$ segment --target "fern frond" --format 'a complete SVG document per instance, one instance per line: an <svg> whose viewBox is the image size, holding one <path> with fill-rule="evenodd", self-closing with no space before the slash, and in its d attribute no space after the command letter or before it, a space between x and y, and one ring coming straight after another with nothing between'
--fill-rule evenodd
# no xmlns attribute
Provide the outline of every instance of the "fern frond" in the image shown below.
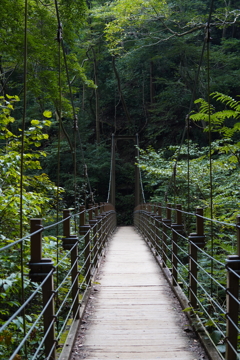
<svg viewBox="0 0 240 360"><path fill-rule="evenodd" d="M209 108L210 110L210 114L212 114L215 110L214 106L210 104L210 107L208 102L201 98L198 99L193 102L196 104L200 104L200 107L199 112L204 114L208 114L209 112Z"/></svg>
<svg viewBox="0 0 240 360"><path fill-rule="evenodd" d="M237 109L235 108L240 105L240 102L238 101L237 101L231 97L222 93L217 92L213 92L211 95L213 98L228 106L233 109Z"/></svg>
<svg viewBox="0 0 240 360"><path fill-rule="evenodd" d="M194 121L203 121L207 122L208 120L208 116L209 118L208 114L206 114L199 112L201 113L197 113L190 115L190 119Z"/></svg>

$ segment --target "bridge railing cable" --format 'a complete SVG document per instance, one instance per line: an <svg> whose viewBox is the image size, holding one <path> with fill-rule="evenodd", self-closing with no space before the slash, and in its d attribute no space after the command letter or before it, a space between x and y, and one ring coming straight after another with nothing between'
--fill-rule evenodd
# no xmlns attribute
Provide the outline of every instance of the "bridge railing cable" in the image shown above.
<svg viewBox="0 0 240 360"><path fill-rule="evenodd" d="M177 295L182 294L179 298L185 298L185 303L190 304L185 310L195 316L218 351L220 358L224 356L226 360L238 359L240 348L239 340L240 330L238 315L240 302L239 297L240 259L240 216L235 224L213 220L203 216L203 209L197 208L195 214L184 211L180 205L167 204L164 208L161 204L141 204L134 209L134 225L142 235L149 246L175 291ZM224 229L236 230L235 243L232 247L234 255L229 254L230 245L224 250L219 244L224 237L228 237L229 230L226 234L221 233ZM211 223L216 227L220 228L220 238L215 235L215 247L213 253L211 245ZM191 229L189 233L186 232L185 225L183 220L184 216L191 217L195 224L195 228Z"/></svg>
<svg viewBox="0 0 240 360"><path fill-rule="evenodd" d="M78 214L71 215L70 210L63 210L63 219L54 225L63 225L62 234L62 249L58 261L53 257L55 253L54 249L56 245L53 240L49 241L49 237L43 236L53 225L44 227L41 219L31 219L31 234L11 244L11 247L1 247L4 251L0 251L0 258L19 252L17 244L22 241L24 253L29 255L25 260L24 269L26 300L19 308L16 301L12 301L12 312L8 314L6 321L0 323L1 351L4 351L4 356L10 360L20 359L27 352L28 359L47 359L54 360L58 358L69 330L81 318L83 303L88 296L90 287L96 270L103 254L107 242L116 226L116 212L111 204L101 203L100 206L96 204L87 210L82 206ZM11 283L7 278L1 281L2 289L0 294L7 294L7 287ZM21 329L23 321L22 316L25 312L26 331L24 334ZM72 235L75 223L76 217L78 218L78 230L76 234ZM43 249L46 254L53 258L43 258ZM26 274L28 266L30 268L29 279ZM7 346L10 340L12 346ZM56 275L58 269L58 280Z"/></svg>

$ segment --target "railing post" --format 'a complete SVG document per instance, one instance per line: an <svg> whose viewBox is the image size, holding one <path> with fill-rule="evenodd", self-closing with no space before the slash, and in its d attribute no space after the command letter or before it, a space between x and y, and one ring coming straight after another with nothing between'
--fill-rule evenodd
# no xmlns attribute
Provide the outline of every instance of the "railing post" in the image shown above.
<svg viewBox="0 0 240 360"><path fill-rule="evenodd" d="M89 232L90 228L90 225L86 225L85 222L85 214L84 210L85 208L86 207L82 206L80 208L80 227L79 231L81 236L84 236L84 246L85 250L84 254L85 262L85 276L86 282L89 286L90 285L91 275L91 251L90 236Z"/></svg>
<svg viewBox="0 0 240 360"><path fill-rule="evenodd" d="M156 204L155 209L155 230L154 228L155 232L155 241L156 255L157 257L158 253L159 237L160 233L159 235L159 226L161 222L162 218L161 213L161 209L158 204Z"/></svg>
<svg viewBox="0 0 240 360"><path fill-rule="evenodd" d="M155 218L153 213L151 211L149 214L149 235L150 247L153 248L155 239L155 233L154 229L155 223Z"/></svg>
<svg viewBox="0 0 240 360"><path fill-rule="evenodd" d="M90 234L89 229L90 231L90 225L85 225L84 229L85 233L85 254L84 252L85 258L85 270L86 281L90 286L91 274L91 249L90 238Z"/></svg>
<svg viewBox="0 0 240 360"><path fill-rule="evenodd" d="M79 223L80 227L79 232L81 228L83 225L84 227L85 221L85 206L81 205L80 208L80 212Z"/></svg>
<svg viewBox="0 0 240 360"><path fill-rule="evenodd" d="M151 215L152 221L151 234L152 232L151 236L152 242L151 240L152 246L152 248L155 249L156 247L156 205L154 202L152 209L152 213ZM155 251L154 252L155 254Z"/></svg>
<svg viewBox="0 0 240 360"><path fill-rule="evenodd" d="M98 237L97 239L98 235L98 221L96 218L95 223L95 225L93 227L93 251L92 256L94 268L95 267L97 266L98 256Z"/></svg>
<svg viewBox="0 0 240 360"><path fill-rule="evenodd" d="M51 360L56 360L56 353L54 343L56 346L55 335L55 320L54 297L54 289L53 276L54 268L53 264L52 259L46 258L42 258L42 236L41 232L31 236L31 258L29 263L30 271L29 276L32 281L41 283L44 279L45 281L42 286L43 306L46 309L43 315L44 329L44 333L47 334L44 344L45 346L45 357ZM33 233L40 229L42 226L42 219L31 219L31 228L30 232Z"/></svg>
<svg viewBox="0 0 240 360"><path fill-rule="evenodd" d="M227 312L226 316L227 320L226 339L226 349L225 360L238 360L237 354L238 334L238 319L239 305L237 300L239 296L239 279L238 275L240 275L240 215L237 218L237 249L238 255L232 255L228 256L226 261L227 275L227 292L226 296Z"/></svg>
<svg viewBox="0 0 240 360"><path fill-rule="evenodd" d="M182 207L179 203L176 206L176 223L171 224L172 232L172 285L177 287L178 283L178 269L177 271L178 263L178 245L177 247L178 233L182 234L183 229L182 220L182 214L181 209L182 211Z"/></svg>
<svg viewBox="0 0 240 360"><path fill-rule="evenodd" d="M90 233L89 231L91 227L89 226L91 225L82 225L80 228L80 235L83 236L84 236L84 244L85 252L84 250L85 267L84 265L85 271L85 275L86 283L90 285L91 273L91 250L90 237Z"/></svg>
<svg viewBox="0 0 240 360"><path fill-rule="evenodd" d="M201 208L197 208L196 211L196 233L191 233L188 238L189 240L189 276L189 300L193 308L197 308L197 260L198 250L196 246L200 247L198 248L203 248L205 245L204 224L203 215L203 209Z"/></svg>
<svg viewBox="0 0 240 360"><path fill-rule="evenodd" d="M97 244L98 242L97 249L97 255L98 253L101 257L102 249L102 245L103 229L103 219L104 215L102 215L101 210L101 206L100 208L100 213L96 218L98 221L98 228L97 233L98 231L98 235Z"/></svg>
<svg viewBox="0 0 240 360"><path fill-rule="evenodd" d="M143 231L143 235L145 238L147 234L148 220L148 204L145 204L144 214L143 219L143 228L142 226Z"/></svg>
<svg viewBox="0 0 240 360"><path fill-rule="evenodd" d="M104 206L104 212L101 214L104 216L103 219L103 239L102 244L104 250L104 248L106 243L107 235L107 219L106 206Z"/></svg>
<svg viewBox="0 0 240 360"><path fill-rule="evenodd" d="M97 264L97 253L98 255L97 246L97 237L98 219L96 217L98 214L98 209L96 204L95 207L95 218L89 220L89 223L92 229L92 236L93 242L92 247L93 245L92 252L92 257L93 265L96 266Z"/></svg>
<svg viewBox="0 0 240 360"><path fill-rule="evenodd" d="M160 234L160 226L161 228L162 226L162 206L161 208L162 204L160 203L158 203L157 206L157 222L159 226L157 229L156 227L156 236L157 240L156 241L156 247L158 244L158 249L160 246L160 241L161 243Z"/></svg>
<svg viewBox="0 0 240 360"><path fill-rule="evenodd" d="M68 210L63 210L63 218L66 219L63 224L63 233L64 237L62 239L63 250L70 250L71 252L71 274L72 290L71 295L72 293L72 300L73 318L75 319L79 319L80 315L79 308L79 286L78 257L78 247L77 245L79 241L77 235L71 235L70 232L70 218L71 212L67 209Z"/></svg>
<svg viewBox="0 0 240 360"><path fill-rule="evenodd" d="M162 217L162 206L161 208L162 204L160 202L157 207L157 212L158 216Z"/></svg>
<svg viewBox="0 0 240 360"><path fill-rule="evenodd" d="M164 219L162 219L163 226L162 243L162 265L164 269L167 265L167 243L166 245L167 237L167 230L171 225L171 208L172 204L167 204L166 218Z"/></svg>
<svg viewBox="0 0 240 360"><path fill-rule="evenodd" d="M148 239L149 223L150 220L149 219L150 205L148 204L146 204L146 208L145 212L146 216L144 218L144 224L143 229L144 237Z"/></svg>

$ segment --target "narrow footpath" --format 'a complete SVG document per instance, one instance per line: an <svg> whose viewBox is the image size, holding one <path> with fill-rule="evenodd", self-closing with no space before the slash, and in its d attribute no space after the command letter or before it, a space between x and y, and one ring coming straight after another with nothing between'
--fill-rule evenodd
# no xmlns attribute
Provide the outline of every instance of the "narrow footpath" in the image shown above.
<svg viewBox="0 0 240 360"><path fill-rule="evenodd" d="M198 342L194 337L194 333L189 337L189 327L185 321L185 317L173 296L169 286L147 245L133 227L120 227L110 242L105 261L101 268L87 314L88 320L84 321L79 332L77 341L72 354L72 360L85 359L89 360L118 359L130 360L135 359L153 360L153 359L184 360L207 359L206 355L201 351Z"/></svg>

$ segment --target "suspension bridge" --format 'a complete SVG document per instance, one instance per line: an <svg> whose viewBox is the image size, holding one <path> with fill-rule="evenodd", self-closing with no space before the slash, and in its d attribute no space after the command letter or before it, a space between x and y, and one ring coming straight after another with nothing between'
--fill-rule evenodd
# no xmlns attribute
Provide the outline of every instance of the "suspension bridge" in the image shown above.
<svg viewBox="0 0 240 360"><path fill-rule="evenodd" d="M239 309L240 245L240 216L234 224L218 221L205 217L202 208L198 208L193 213L176 204L149 204L145 202L139 169L135 165L135 206L133 218L134 227L117 228L115 205L115 145L118 140L131 140L136 146L136 156L138 157L138 136L112 136L112 155L108 198L106 203L91 204L86 208L82 205L79 211L63 210L62 219L53 224L45 225L42 218L32 218L28 235L22 236L23 210L24 135L27 105L27 0L25 4L23 110L20 179L20 216L21 238L0 248L1 267L6 266L7 274L12 263L5 260L21 252L21 260L18 286L15 291L21 295L21 307L11 302L12 312L5 314L3 308L0 329L0 358L4 360L32 360L123 359L167 359L192 360L199 357L191 349L189 341L178 319L182 310L174 310L170 298L177 297L211 359L238 360L240 348ZM74 170L74 182L76 186L76 139L78 134L81 143L63 40L62 25L58 9L59 2L55 1L58 29L57 39L59 46L59 93L57 114L59 125L69 142L73 156ZM73 145L65 132L62 120L61 60L63 56L72 108L74 136ZM220 235L217 230L234 233L234 241L237 245L236 253L223 252L212 240ZM197 72L189 113L192 107L203 55L206 44L209 58L210 24L213 2L211 6L201 58ZM93 310L89 316L88 329L83 332L88 300L96 296ZM11 282L10 278L1 280L1 299L5 298ZM189 116L184 130L181 145L189 128ZM57 241L50 241L53 232L58 234ZM99 141L99 122L97 122L96 133ZM211 121L209 112L209 133L211 133ZM208 67L208 94L210 80ZM211 169L211 152L210 148L210 165ZM92 296L95 287L96 295Z"/></svg>
<svg viewBox="0 0 240 360"><path fill-rule="evenodd" d="M182 310L175 312L171 303L171 296L177 296L182 306L193 322L203 344L212 359L238 360L239 356L239 328L238 315L239 303L238 296L239 286L240 246L239 217L236 224L223 224L236 229L237 254L230 254L224 263L208 250L207 240L209 236L204 227L209 230L209 223L214 221L203 216L203 209L197 208L195 213L189 213L183 210L181 205L139 204L134 211L134 226L116 228L116 212L110 203L90 205L87 210L82 206L79 213L72 215L70 210L64 210L62 219L56 224L44 226L41 219L31 219L30 234L18 241L1 248L1 253L19 251L19 241L26 248L30 248L30 257L28 261L30 284L24 303L8 319L0 328L1 346L9 360L24 359L100 359L104 358L145 359L196 359L177 319ZM52 227L63 226L58 258L54 259L43 257L44 236ZM84 318L88 299L91 293L92 286L97 287L97 301L90 321L90 325L77 349L74 342L82 328L81 322ZM195 223L195 231L187 235L186 224ZM104 263L98 276L98 267L103 258ZM171 287L172 295L169 295L166 280ZM25 331L21 330L25 321ZM10 340L7 347L7 336ZM15 325L19 323L19 330Z"/></svg>

